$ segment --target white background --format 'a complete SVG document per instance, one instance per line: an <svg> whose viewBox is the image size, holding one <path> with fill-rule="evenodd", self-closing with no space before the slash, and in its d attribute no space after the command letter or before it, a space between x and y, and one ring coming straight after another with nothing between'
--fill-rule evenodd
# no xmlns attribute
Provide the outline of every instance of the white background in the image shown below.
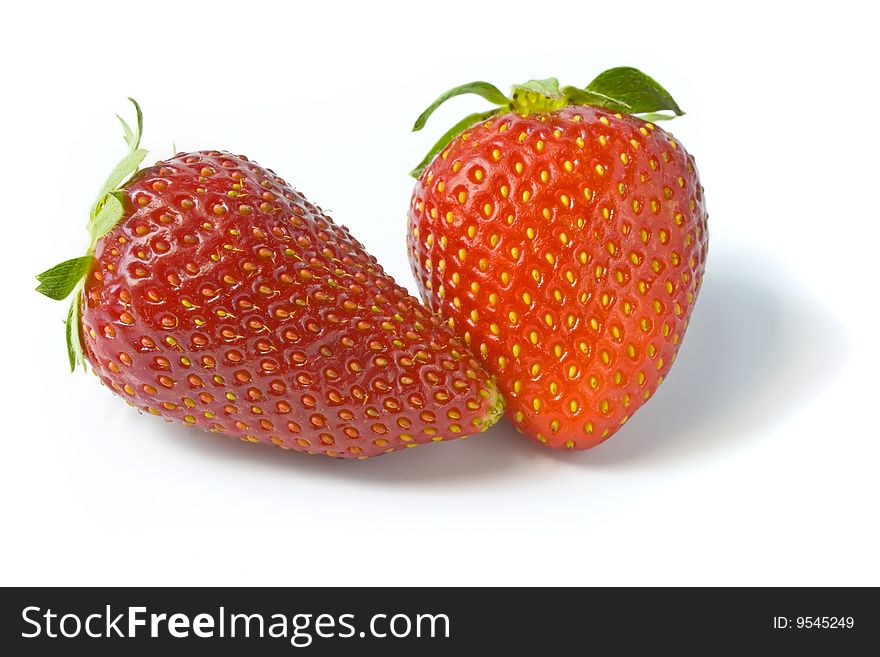
<svg viewBox="0 0 880 657"><path fill-rule="evenodd" d="M877 26L860 3L503 2L337 3L178 2L10 4L4 10L0 50L4 64L0 161L2 188L2 450L0 454L0 584L765 584L880 584L878 377L877 249L879 244ZM86 247L85 216L98 186L125 148L113 113L129 111L125 97L133 94L144 106L150 160L171 155L171 149L221 148L243 153L275 170L352 230L402 284L415 290L404 251L405 214L412 183L406 174L441 133L462 115L487 107L478 97L456 99L440 110L424 133L409 134L412 120L439 93L459 83L482 78L501 86L550 75L577 86L615 65L635 65L661 81L689 114L667 125L698 159L710 213L710 252L705 284L676 366L658 393L611 441L588 453L556 454L533 447L505 424L467 441L406 451L367 462L338 462L248 446L140 416L83 373L67 375L62 322L67 307L34 294L32 275Z"/></svg>

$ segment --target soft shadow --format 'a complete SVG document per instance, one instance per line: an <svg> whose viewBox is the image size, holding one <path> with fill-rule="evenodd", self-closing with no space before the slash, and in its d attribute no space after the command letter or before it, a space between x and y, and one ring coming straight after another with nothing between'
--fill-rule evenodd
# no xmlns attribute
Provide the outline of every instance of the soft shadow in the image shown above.
<svg viewBox="0 0 880 657"><path fill-rule="evenodd" d="M810 400L833 379L847 352L845 333L829 311L812 300L771 262L763 261L752 253L733 253L719 263L712 261L678 358L656 395L608 442L575 458L579 465L604 466L634 462L645 463L661 460L692 458L710 450L731 449L764 436L764 430Z"/></svg>
<svg viewBox="0 0 880 657"><path fill-rule="evenodd" d="M473 480L489 481L501 477L508 477L520 470L529 469L528 460L522 458L523 446L509 443L503 424L471 437L445 443L424 445L367 460L333 459L247 443L217 434L212 434L155 419L157 437L172 441L178 449L195 450L202 459L234 459L251 466L321 477L340 477L348 480L389 485L398 483L432 485L442 482L451 483ZM527 444L525 450L533 451Z"/></svg>
<svg viewBox="0 0 880 657"><path fill-rule="evenodd" d="M505 421L483 434L463 440L406 450L366 461L335 460L247 444L231 439L158 422L156 433L207 458L234 458L257 466L387 485L396 483L433 485L441 482L484 481L526 476L547 459L579 467L647 466L654 463L698 458L720 450L731 450L767 435L765 430L799 406L810 402L819 390L833 380L847 351L845 334L829 312L820 306L773 264L749 252L731 252L709 261L709 271L675 365L655 396L609 441L591 450L574 454L544 449L521 436Z"/></svg>

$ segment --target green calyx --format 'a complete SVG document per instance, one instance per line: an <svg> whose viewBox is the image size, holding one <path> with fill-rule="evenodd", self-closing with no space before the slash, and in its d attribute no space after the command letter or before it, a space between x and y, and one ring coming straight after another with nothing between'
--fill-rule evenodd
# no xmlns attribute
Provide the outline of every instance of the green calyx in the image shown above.
<svg viewBox="0 0 880 657"><path fill-rule="evenodd" d="M65 323L65 332L70 370L74 371L77 364L85 365L79 331L80 293L83 279L95 262L93 254L95 242L115 227L123 216L122 187L138 170L147 153L140 145L143 128L143 118L141 108L134 99L129 98L136 111L136 126L133 130L121 116L117 116L122 125L128 152L113 169L102 186L90 211L87 226L90 237L88 249L84 255L64 261L37 275L38 285L35 290L54 300L64 300L74 292Z"/></svg>
<svg viewBox="0 0 880 657"><path fill-rule="evenodd" d="M532 80L512 87L510 96L506 96L495 86L486 82L472 82L452 89L443 94L420 115L413 127L413 131L421 130L433 112L446 101L456 96L467 94L479 95L499 107L488 111L471 114L460 121L443 135L419 164L409 174L418 178L426 166L459 134L479 122L501 112L508 111L525 116L555 111L571 105L589 105L603 108L616 112L630 114L652 121L671 119L685 114L669 93L652 78L632 67L616 67L603 72L584 88L570 86L560 87L557 79Z"/></svg>

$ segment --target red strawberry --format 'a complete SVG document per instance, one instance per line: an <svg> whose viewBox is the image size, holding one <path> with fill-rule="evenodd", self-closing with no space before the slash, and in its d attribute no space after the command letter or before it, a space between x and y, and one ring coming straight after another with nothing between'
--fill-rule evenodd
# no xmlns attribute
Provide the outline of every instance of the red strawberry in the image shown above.
<svg viewBox="0 0 880 657"><path fill-rule="evenodd" d="M87 358L104 384L138 408L185 424L255 442L329 456L365 458L424 443L463 437L483 430L500 416L502 403L493 382L452 333L388 276L355 238L269 170L238 156L214 150L182 154L139 171L119 191L102 191L100 207L93 215L93 234L108 230L93 242L93 252L40 275L40 291L62 299L85 273L85 289L74 298L69 332L73 358L81 336ZM138 136L128 131L133 154L139 154ZM138 166L138 156L129 156L128 175ZM77 320L81 300L81 330Z"/></svg>
<svg viewBox="0 0 880 657"><path fill-rule="evenodd" d="M446 134L420 169L409 212L409 250L411 263L427 306L440 313L494 374L507 401L507 414L520 430L550 448L589 449L612 435L657 389L675 359L702 281L707 247L706 214L703 191L692 157L667 132L632 114L667 109L680 114L678 106L656 82L634 69L613 69L601 75L585 90L559 87L555 80L535 81L515 88L510 100L487 83L471 83L442 96L415 124L418 130L437 105L458 93L475 92L505 107L468 118Z"/></svg>

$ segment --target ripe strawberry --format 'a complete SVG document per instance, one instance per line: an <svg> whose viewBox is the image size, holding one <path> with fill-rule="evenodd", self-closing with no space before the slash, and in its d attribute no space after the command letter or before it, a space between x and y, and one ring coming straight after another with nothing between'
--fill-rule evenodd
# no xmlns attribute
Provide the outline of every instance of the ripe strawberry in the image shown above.
<svg viewBox="0 0 880 657"><path fill-rule="evenodd" d="M420 444L463 437L483 430L501 416L501 399L489 377L454 336L388 275L351 235L272 172L242 157L215 150L180 154L139 171L119 191L109 191L135 170L143 156L129 156L128 173L102 191L99 207L93 214L93 252L40 275L40 291L62 299L84 274L84 290L74 298L69 333L73 360L82 338L86 356L103 383L139 409L201 429L314 454L361 459ZM128 131L132 153L138 153L139 134Z"/></svg>
<svg viewBox="0 0 880 657"><path fill-rule="evenodd" d="M658 83L632 68L604 72L587 89L559 88L555 78L514 87L511 99L487 83L474 83L449 91L424 113L413 129L420 129L435 107L454 95L476 92L504 108L470 116L447 133L414 174L419 176L409 208L409 259L428 307L440 313L494 374L507 401L507 414L521 432L552 448L587 449L607 439L655 392L675 359L702 281L707 248L706 213L702 188L693 160L680 143L652 123L631 114L664 110L683 113Z"/></svg>

